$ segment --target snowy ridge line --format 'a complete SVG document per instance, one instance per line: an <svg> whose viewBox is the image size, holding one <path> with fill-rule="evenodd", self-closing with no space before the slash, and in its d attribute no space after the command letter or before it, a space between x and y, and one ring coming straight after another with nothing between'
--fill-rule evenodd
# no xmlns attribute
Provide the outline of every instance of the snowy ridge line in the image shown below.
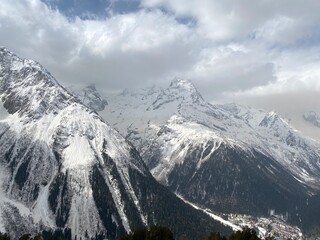
<svg viewBox="0 0 320 240"><path fill-rule="evenodd" d="M175 193L175 195L181 199L183 201L194 208L203 212L208 215L213 219L217 221L218 221L224 225L232 228L234 230L232 231L237 231L242 230L242 228L228 221L213 213L209 210L207 209L203 209L190 202L186 200L181 196L179 194Z"/></svg>

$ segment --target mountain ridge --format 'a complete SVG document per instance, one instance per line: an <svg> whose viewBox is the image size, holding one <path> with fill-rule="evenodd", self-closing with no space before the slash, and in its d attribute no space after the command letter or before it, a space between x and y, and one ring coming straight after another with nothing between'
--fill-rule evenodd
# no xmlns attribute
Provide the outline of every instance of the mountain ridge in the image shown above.
<svg viewBox="0 0 320 240"><path fill-rule="evenodd" d="M4 230L17 238L21 233L37 231L41 229L70 228L73 234L85 239L103 232L108 239L113 239L139 226L156 224L169 225L179 240L186 233L195 239L204 237L209 228L229 233L230 229L212 220L207 216L191 208L154 180L138 153L131 144L109 125L93 110L84 105L75 97L66 90L40 65L32 61L21 59L3 47L0 51L0 94L4 109L9 113L0 119L0 163L1 167L0 184L0 199L2 203L0 209L0 230ZM189 221L182 223L178 221L187 217ZM198 226L194 222L208 223Z"/></svg>
<svg viewBox="0 0 320 240"><path fill-rule="evenodd" d="M157 180L188 201L212 210L220 212L235 212L239 213L266 216L270 210L274 209L279 213L289 213L291 222L307 229L307 225L316 226L316 222L309 223L306 214L301 225L299 216L304 215L301 209L307 209L306 203L308 198L315 198L319 193L320 161L319 143L305 136L296 130L284 119L279 114L234 104L211 104L205 101L193 85L189 81L177 79L166 88L159 88L154 91L145 90L138 90L139 94L133 94L129 92L108 98L109 106L99 114L105 118L142 152L142 157ZM199 96L195 102L191 96L195 91ZM259 202L265 204L259 207ZM185 90L191 88L191 92ZM252 193L257 194L254 198ZM271 198L272 194L277 197Z"/></svg>

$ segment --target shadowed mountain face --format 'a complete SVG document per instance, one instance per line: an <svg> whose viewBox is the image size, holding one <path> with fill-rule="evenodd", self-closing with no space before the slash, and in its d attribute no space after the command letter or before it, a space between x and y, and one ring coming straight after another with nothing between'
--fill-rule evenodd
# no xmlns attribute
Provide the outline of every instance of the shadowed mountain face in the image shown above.
<svg viewBox="0 0 320 240"><path fill-rule="evenodd" d="M215 230L227 233L231 230L214 221L207 216L188 206L156 181L149 172L146 166L133 146L96 114L63 88L41 65L32 61L19 58L4 48L0 48L0 81L1 111L7 114L1 114L0 128L0 230L5 231L16 237L25 231L32 232L40 229L71 228L73 234L83 238L87 235L91 237L98 233L104 233L109 239L113 239L139 226L157 224L165 225L171 228L178 239L187 234L192 239L202 238L210 231Z"/></svg>

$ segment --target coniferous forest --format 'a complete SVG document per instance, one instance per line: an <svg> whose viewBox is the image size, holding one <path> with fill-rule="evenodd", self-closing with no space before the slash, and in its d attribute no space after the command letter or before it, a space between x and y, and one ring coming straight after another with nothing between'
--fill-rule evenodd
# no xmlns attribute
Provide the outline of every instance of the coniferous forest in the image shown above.
<svg viewBox="0 0 320 240"><path fill-rule="evenodd" d="M166 227L156 225L149 227L139 228L128 234L121 236L116 240L173 240L175 239L170 229ZM71 229L59 230L60 229L53 231L44 231L38 234L32 235L28 233L25 234L20 237L19 240L85 240L76 236L72 239ZM249 228L245 228L241 231L237 231L233 233L227 237L222 235L218 232L211 232L205 240L261 240L255 230ZM13 240L8 234L0 232L0 240ZM102 234L98 234L94 237L89 240L103 240L107 238ZM271 236L264 239L268 240L272 240L275 238ZM184 236L186 240L189 240L188 236Z"/></svg>

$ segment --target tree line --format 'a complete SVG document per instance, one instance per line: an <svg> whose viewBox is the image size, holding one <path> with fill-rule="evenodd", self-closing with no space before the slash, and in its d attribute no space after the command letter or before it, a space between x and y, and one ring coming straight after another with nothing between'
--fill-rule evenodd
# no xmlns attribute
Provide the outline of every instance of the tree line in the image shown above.
<svg viewBox="0 0 320 240"><path fill-rule="evenodd" d="M169 228L160 226L151 226L153 227L145 228L139 228L132 232L117 239L118 240L174 240L173 234L172 233ZM262 240L254 229L251 229L246 227L241 231L237 231L233 233L228 237L222 235L218 232L211 232L206 239L207 240ZM265 240L274 240L274 237L270 236L265 238ZM186 235L186 240L189 239Z"/></svg>
<svg viewBox="0 0 320 240"><path fill-rule="evenodd" d="M146 227L137 229L132 232L118 238L117 240L174 240L173 234L169 228L161 226L155 225L157 226ZM262 240L254 229L252 229L246 227L242 231L238 231L233 233L227 237L222 235L218 232L212 232L208 235L206 240ZM28 233L21 236L18 240L71 240L71 229L66 229L62 230L58 229L53 231L44 231L40 234L38 234L33 236ZM0 240L13 240L8 234L0 232ZM100 233L90 240L101 240L106 239L104 235ZM264 239L268 240L273 240L275 239L271 236ZM75 236L74 240L83 240ZM185 240L189 239L186 235Z"/></svg>

